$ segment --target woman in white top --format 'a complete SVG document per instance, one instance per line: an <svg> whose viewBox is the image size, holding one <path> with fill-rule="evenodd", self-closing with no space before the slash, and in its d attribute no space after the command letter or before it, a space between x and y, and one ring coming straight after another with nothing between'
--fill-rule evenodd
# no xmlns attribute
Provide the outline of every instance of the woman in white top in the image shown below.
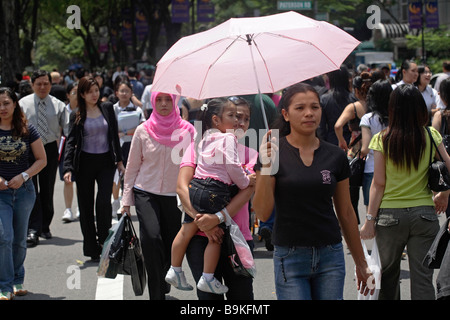
<svg viewBox="0 0 450 320"><path fill-rule="evenodd" d="M119 100L118 102L114 104L114 109L118 123L119 135L123 161L125 168L127 162L132 138L137 126L146 120L143 112L141 108L132 102L133 91L131 83L127 79L123 79L115 85L117 89L115 93ZM115 216L120 208L119 192L120 190L121 178L114 180L112 195L113 193L112 212L113 217Z"/></svg>
<svg viewBox="0 0 450 320"><path fill-rule="evenodd" d="M439 96L438 92L429 85L431 79L432 73L429 67L425 65L419 65L418 68L418 77L416 82L414 83L422 94L426 104L430 117L430 124L432 118L437 110L437 106L439 102Z"/></svg>
<svg viewBox="0 0 450 320"><path fill-rule="evenodd" d="M418 73L418 68L416 63L410 60L404 60L399 71L398 72L395 79L396 83L392 85L392 89L394 90L397 86L404 84L414 84L417 80L419 74Z"/></svg>
<svg viewBox="0 0 450 320"><path fill-rule="evenodd" d="M364 203L366 207L366 213L369 202L369 192L373 177L374 169L374 151L369 149L369 144L373 136L387 127L388 121L388 105L390 96L392 89L390 82L387 80L378 80L370 88L367 96L366 107L368 108L368 112L361 118L360 124L362 137L361 142L361 155L362 157L366 156L363 179L363 183L362 187L363 191Z"/></svg>
<svg viewBox="0 0 450 320"><path fill-rule="evenodd" d="M65 181L64 178L63 166L64 162L65 144L66 137L68 136L70 114L78 108L77 95L77 90L78 82L73 82L68 85L66 89L69 102L66 106L66 119L65 126L63 129L63 137L61 137L60 147L59 154L59 167L60 177L61 181L64 181L64 185L63 190L65 206L66 208L63 214L62 221L65 222L72 222L74 218L71 207L73 202L74 188L73 183L75 180L74 174L71 181ZM79 210L77 209L76 217L79 218Z"/></svg>

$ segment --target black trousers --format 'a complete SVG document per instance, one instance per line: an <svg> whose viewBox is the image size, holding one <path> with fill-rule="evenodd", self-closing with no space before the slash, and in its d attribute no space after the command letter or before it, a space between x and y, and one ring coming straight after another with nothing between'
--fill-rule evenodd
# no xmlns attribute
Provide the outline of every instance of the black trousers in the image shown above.
<svg viewBox="0 0 450 320"><path fill-rule="evenodd" d="M100 256L101 252L101 247L108 236L108 232L111 227L112 212L111 199L114 175L116 167L109 152L102 154L91 154L82 152L80 156L80 165L76 180L78 205L80 213L80 224L83 237L83 252L85 256L96 257ZM97 194L95 198L95 183L97 183ZM94 213L94 206L95 208L95 216Z"/></svg>
<svg viewBox="0 0 450 320"><path fill-rule="evenodd" d="M53 201L54 189L58 164L58 150L57 141L48 143L44 146L47 159L47 165L36 175L32 179L34 184L36 195L36 201L30 216L28 229L34 231L39 235L43 232L49 232L51 223L54 215L54 205Z"/></svg>
<svg viewBox="0 0 450 320"><path fill-rule="evenodd" d="M169 287L165 281L165 277L170 267L172 242L177 234L181 227L181 211L177 208L176 196L163 196L150 193L134 188L135 206L139 222L140 236L142 248L148 279L148 286L151 300L164 300Z"/></svg>
<svg viewBox="0 0 450 320"><path fill-rule="evenodd" d="M227 300L254 300L253 287L253 279L235 274L230 265L229 260L226 254L226 250L221 250L220 258L215 272L215 276L219 281L223 279L229 289L226 294ZM203 272L204 252L208 242L208 238L204 236L196 235L191 240L186 252L186 257L194 279L197 284ZM204 292L197 289L197 296L199 300L223 300L225 296ZM252 240L247 242L252 252L254 248L254 242Z"/></svg>

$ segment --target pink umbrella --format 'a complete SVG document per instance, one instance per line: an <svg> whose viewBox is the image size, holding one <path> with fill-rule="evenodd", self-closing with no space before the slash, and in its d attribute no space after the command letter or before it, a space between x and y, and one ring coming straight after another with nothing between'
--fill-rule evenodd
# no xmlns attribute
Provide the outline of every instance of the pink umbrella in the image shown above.
<svg viewBox="0 0 450 320"><path fill-rule="evenodd" d="M233 18L209 30L185 37L176 42L158 62L152 89L154 91L165 92L198 99L260 93L274 93L291 85L337 69L360 42L342 30L326 22L314 20L295 12L288 12L269 16L249 18ZM263 111L264 120L267 128L267 120Z"/></svg>

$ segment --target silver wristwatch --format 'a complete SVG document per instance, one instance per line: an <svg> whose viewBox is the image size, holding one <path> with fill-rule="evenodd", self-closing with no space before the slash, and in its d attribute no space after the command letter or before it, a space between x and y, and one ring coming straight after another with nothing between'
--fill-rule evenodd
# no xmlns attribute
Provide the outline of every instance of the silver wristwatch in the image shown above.
<svg viewBox="0 0 450 320"><path fill-rule="evenodd" d="M367 213L366 218L368 221L376 220L376 217L373 216L369 214L368 215Z"/></svg>
<svg viewBox="0 0 450 320"><path fill-rule="evenodd" d="M223 216L222 212L218 211L220 212L215 213L215 214L219 219L220 223L223 223L224 221L224 214Z"/></svg>
<svg viewBox="0 0 450 320"><path fill-rule="evenodd" d="M25 172L23 172L21 173L23 178L24 182L28 181L29 177L29 174Z"/></svg>

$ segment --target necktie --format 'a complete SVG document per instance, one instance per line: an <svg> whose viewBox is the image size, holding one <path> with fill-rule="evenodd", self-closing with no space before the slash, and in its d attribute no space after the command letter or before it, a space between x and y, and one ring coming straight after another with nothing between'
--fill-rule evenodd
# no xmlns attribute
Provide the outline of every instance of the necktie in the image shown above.
<svg viewBox="0 0 450 320"><path fill-rule="evenodd" d="M46 106L44 102L40 100L38 107L38 115L37 120L38 128L37 128L42 140L44 145L45 145L47 141L48 125L46 113Z"/></svg>

